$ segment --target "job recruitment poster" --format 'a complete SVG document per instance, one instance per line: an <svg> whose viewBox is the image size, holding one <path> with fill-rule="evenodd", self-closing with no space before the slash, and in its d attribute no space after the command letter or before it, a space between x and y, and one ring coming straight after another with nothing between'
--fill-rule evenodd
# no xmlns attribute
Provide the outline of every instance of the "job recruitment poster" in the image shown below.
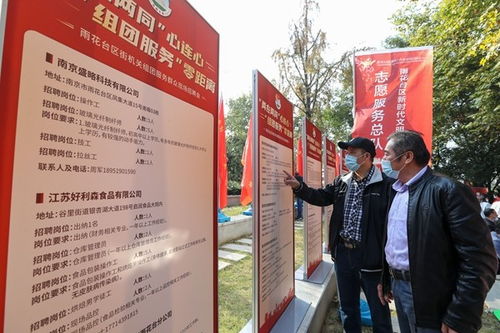
<svg viewBox="0 0 500 333"><path fill-rule="evenodd" d="M114 1L55 0L51 1L9 1L4 45L0 98L4 120L0 126L5 138L1 145L3 160L1 174L1 217L2 222L0 259L2 332L211 332L217 331L217 284L215 208L215 170L218 79L218 35L186 1Z"/></svg>
<svg viewBox="0 0 500 333"><path fill-rule="evenodd" d="M293 106L259 71L254 71L254 107L253 111L255 128L255 163L255 174L254 179L258 179L258 186L254 187L254 207L258 207L254 213L254 223L257 249L255 259L256 265L254 281L254 332L269 332L294 296L294 234L293 211L293 195L289 187L283 183L283 170L293 173Z"/></svg>
<svg viewBox="0 0 500 333"><path fill-rule="evenodd" d="M306 203L304 209L305 221L304 228L305 232L304 239L305 278L309 278L322 260L322 207L311 205ZM304 119L302 128L302 132L304 145L304 164L305 168L304 173L304 179L307 185L312 188L322 188L322 134L316 126L308 120Z"/></svg>

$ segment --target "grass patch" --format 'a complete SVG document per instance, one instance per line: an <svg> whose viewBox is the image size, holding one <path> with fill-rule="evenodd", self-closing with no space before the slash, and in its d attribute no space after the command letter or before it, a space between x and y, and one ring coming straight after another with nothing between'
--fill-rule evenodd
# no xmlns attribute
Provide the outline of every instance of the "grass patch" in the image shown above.
<svg viewBox="0 0 500 333"><path fill-rule="evenodd" d="M219 333L232 333L240 331L252 317L252 269L253 263L251 254L238 262L234 263L230 266L225 268L219 272Z"/></svg>
<svg viewBox="0 0 500 333"><path fill-rule="evenodd" d="M247 210L249 207L249 205L245 206L235 206L229 207L222 209L222 212L227 216L234 216L241 215L243 211Z"/></svg>
<svg viewBox="0 0 500 333"><path fill-rule="evenodd" d="M252 256L247 254L247 257L219 271L219 333L231 333L238 332L245 326L252 316L252 267L253 265ZM299 268L303 263L303 230L295 230L295 269ZM243 207L242 211L248 207Z"/></svg>

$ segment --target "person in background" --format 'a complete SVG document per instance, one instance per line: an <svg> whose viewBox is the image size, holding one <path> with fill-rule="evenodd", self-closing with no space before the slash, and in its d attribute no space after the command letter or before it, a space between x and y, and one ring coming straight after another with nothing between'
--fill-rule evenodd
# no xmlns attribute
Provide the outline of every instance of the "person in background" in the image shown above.
<svg viewBox="0 0 500 333"><path fill-rule="evenodd" d="M494 201L491 206L492 209L496 209L495 210L498 215L500 215L500 197L497 196L494 200Z"/></svg>
<svg viewBox="0 0 500 333"><path fill-rule="evenodd" d="M491 204L488 199L489 198L485 195L481 194L480 199L481 215L484 219L485 218L484 211L489 208L491 208Z"/></svg>
<svg viewBox="0 0 500 333"><path fill-rule="evenodd" d="M486 223L490 231L494 231L496 230L496 226L498 223L498 216L497 212L493 209L492 208L488 208L484 210L484 216L485 216L484 220Z"/></svg>
<svg viewBox="0 0 500 333"><path fill-rule="evenodd" d="M495 230L491 232L492 239L496 252L498 260L498 264L497 275L499 275L500 273L500 225L498 222L495 229Z"/></svg>

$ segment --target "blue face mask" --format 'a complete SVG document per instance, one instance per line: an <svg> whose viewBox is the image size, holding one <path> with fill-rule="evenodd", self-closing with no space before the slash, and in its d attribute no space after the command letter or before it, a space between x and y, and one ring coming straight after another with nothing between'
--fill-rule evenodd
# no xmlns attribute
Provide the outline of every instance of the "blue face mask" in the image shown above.
<svg viewBox="0 0 500 333"><path fill-rule="evenodd" d="M391 161L387 160L381 160L382 171L389 177L397 179L399 174L399 171L392 170Z"/></svg>
<svg viewBox="0 0 500 333"><path fill-rule="evenodd" d="M404 154L405 153L401 154L392 160L386 160L382 159L381 162L382 171L389 177L397 179L401 170L405 167L404 166L399 170L393 170L391 163L394 160L398 158Z"/></svg>
<svg viewBox="0 0 500 333"><path fill-rule="evenodd" d="M345 158L345 164L348 169L354 172L356 172L360 167L362 165L357 162L357 157L352 155L347 154Z"/></svg>

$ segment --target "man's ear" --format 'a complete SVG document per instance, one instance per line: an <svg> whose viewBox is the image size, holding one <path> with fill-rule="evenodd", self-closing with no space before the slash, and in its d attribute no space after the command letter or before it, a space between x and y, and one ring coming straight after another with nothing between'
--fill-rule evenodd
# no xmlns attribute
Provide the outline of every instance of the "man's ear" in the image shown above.
<svg viewBox="0 0 500 333"><path fill-rule="evenodd" d="M414 161L414 155L413 151L407 151L405 154L406 159L405 164L406 164L412 163L410 162ZM406 162L406 161L410 161L407 163Z"/></svg>

